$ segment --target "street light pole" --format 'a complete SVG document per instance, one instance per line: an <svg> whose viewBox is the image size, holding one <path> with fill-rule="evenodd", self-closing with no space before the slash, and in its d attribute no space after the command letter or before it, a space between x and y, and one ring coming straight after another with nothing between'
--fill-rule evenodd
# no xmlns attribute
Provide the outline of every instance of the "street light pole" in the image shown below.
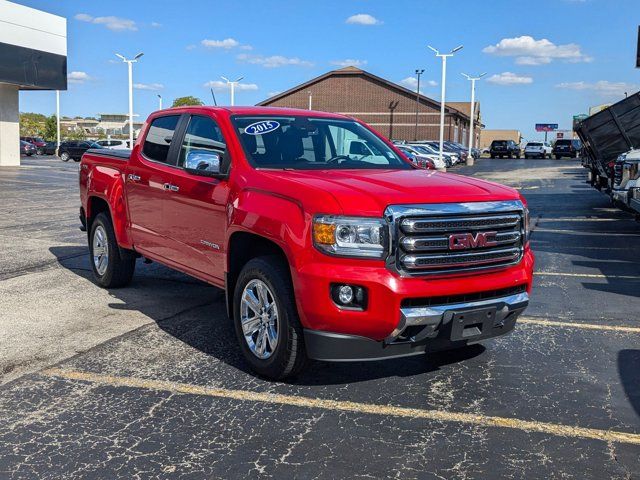
<svg viewBox="0 0 640 480"><path fill-rule="evenodd" d="M419 109L420 86L420 76L424 73L425 69L415 69L415 73L417 77L416 102L415 126L414 135L414 141L418 141L418 131Z"/></svg>
<svg viewBox="0 0 640 480"><path fill-rule="evenodd" d="M312 110L312 101L313 95L311 91L309 91L308 94L308 110Z"/></svg>
<svg viewBox="0 0 640 480"><path fill-rule="evenodd" d="M469 143L468 152L467 165L474 165L474 158L472 154L472 150L474 141L473 132L474 132L475 116L475 82L485 76L486 72L474 77L472 77L465 73L461 74L468 79L471 83L471 94L470 117L470 124Z"/></svg>
<svg viewBox="0 0 640 480"><path fill-rule="evenodd" d="M123 62L128 64L129 98L129 148L133 149L133 85L133 80L132 69L133 63L136 63L143 55L142 51L136 55L133 59L126 59L123 55L117 54L115 55L123 61Z"/></svg>
<svg viewBox="0 0 640 480"><path fill-rule="evenodd" d="M235 101L235 85L236 85L245 77L240 77L237 79L233 81L231 81L227 78L223 76L220 77L224 80L225 80L230 87L230 105L234 107Z"/></svg>
<svg viewBox="0 0 640 480"><path fill-rule="evenodd" d="M447 58L452 56L464 47L461 45L452 50L450 53L445 54L441 54L438 50L431 46L427 47L435 52L436 57L442 58L441 98L440 127L439 150L439 158L440 162L443 162L443 153L444 131L445 105L446 81L446 72Z"/></svg>
<svg viewBox="0 0 640 480"><path fill-rule="evenodd" d="M157 94L157 96L159 100L159 110L162 110L163 106L163 100L161 95L159 94Z"/></svg>

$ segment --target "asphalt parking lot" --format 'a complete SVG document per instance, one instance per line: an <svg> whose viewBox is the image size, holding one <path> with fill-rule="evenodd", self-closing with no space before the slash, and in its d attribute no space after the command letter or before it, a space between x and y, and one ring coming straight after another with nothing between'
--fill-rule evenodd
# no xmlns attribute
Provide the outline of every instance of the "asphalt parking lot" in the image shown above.
<svg viewBox="0 0 640 480"><path fill-rule="evenodd" d="M92 284L84 233L78 231L77 163L37 157L23 160L23 167L0 169L0 470L1 478L463 478L640 478L640 225L584 182L585 173L576 160L481 160L472 167L455 167L455 172L504 183L521 189L529 201L534 227L532 242L537 261L532 304L512 334L465 351L373 363L333 364L315 363L294 384L269 383L253 376L239 353L231 324L225 317L222 294L214 288L155 264L139 264L131 287L107 292Z"/></svg>

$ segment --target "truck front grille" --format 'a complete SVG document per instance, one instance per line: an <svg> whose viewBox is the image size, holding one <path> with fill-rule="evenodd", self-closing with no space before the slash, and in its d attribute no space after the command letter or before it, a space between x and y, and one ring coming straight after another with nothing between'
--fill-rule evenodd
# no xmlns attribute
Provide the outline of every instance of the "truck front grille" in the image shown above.
<svg viewBox="0 0 640 480"><path fill-rule="evenodd" d="M512 265L519 262L522 258L524 245L524 208L520 202L481 202L477 203L425 205L392 207L395 236L397 242L394 259L396 268L402 273L413 275L462 272L472 270L480 270Z"/></svg>

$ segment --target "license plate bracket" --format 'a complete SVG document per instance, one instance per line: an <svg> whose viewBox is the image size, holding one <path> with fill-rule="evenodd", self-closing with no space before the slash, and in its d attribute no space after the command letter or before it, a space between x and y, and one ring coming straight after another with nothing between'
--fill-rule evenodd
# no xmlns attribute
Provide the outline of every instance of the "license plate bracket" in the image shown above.
<svg viewBox="0 0 640 480"><path fill-rule="evenodd" d="M490 307L460 311L453 311L451 334L451 341L472 340L488 335L494 326L497 311L497 307Z"/></svg>

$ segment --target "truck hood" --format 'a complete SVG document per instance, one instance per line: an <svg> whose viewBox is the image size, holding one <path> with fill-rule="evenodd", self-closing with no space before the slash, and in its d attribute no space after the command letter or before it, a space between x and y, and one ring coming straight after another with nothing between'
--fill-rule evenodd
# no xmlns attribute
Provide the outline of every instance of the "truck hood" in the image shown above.
<svg viewBox="0 0 640 480"><path fill-rule="evenodd" d="M269 171L272 181L273 188L283 194L291 196L291 186L304 204L306 194L317 195L318 191L332 196L343 212L327 211L323 213L340 213L348 215L381 216L388 205L428 203L453 203L487 201L516 200L520 198L519 193L514 189L491 182L453 174L426 170L330 170Z"/></svg>

